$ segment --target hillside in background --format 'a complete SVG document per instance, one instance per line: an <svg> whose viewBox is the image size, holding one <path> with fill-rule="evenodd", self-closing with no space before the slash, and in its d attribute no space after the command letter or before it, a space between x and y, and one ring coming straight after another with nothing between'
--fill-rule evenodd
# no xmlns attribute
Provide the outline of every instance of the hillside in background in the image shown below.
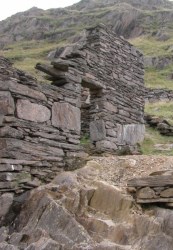
<svg viewBox="0 0 173 250"><path fill-rule="evenodd" d="M173 63L173 2L165 0L83 0L78 3L66 8L62 8L46 10L39 9L34 7L27 11L16 14L0 22L0 42L1 54L13 60L17 67L35 74L34 65L39 61L47 60L47 56L50 51L54 50L58 47L77 41L82 34L85 28L95 25L102 22L115 31L118 36L123 36L140 49L142 50L146 57L146 74L145 78L147 86L154 87L165 87L173 89L172 83Z"/></svg>

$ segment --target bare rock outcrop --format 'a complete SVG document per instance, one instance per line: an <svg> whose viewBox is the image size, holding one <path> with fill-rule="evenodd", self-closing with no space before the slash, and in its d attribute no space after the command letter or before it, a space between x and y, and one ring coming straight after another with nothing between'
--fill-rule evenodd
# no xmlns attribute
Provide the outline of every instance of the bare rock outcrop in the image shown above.
<svg viewBox="0 0 173 250"><path fill-rule="evenodd" d="M118 187L98 178L101 175L102 167L94 160L88 162L86 166L78 170L71 172L64 172L60 174L49 184L42 186L31 191L25 197L18 199L22 204L13 218L11 214L14 209L14 202L7 211L1 222L0 241L0 249L5 250L7 249L12 250L22 249L33 250L57 250L61 249L66 250L70 249L75 250L133 250L172 250L173 239L172 228L172 222L173 214L172 210L157 207L153 207L143 210L140 206L136 206L136 204L131 196L125 193L124 189Z"/></svg>

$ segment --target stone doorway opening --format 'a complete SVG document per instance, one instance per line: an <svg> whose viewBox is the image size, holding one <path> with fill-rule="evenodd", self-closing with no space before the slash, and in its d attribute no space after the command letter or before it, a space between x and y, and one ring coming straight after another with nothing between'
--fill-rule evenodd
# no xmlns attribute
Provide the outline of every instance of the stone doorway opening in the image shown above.
<svg viewBox="0 0 173 250"><path fill-rule="evenodd" d="M93 123L100 120L101 119L102 103L103 94L102 91L102 86L98 81L94 80L91 78L83 78L81 83L82 87L81 94L81 140L82 144L88 148L92 148L96 146L96 142L99 138L97 140L97 131L93 130Z"/></svg>

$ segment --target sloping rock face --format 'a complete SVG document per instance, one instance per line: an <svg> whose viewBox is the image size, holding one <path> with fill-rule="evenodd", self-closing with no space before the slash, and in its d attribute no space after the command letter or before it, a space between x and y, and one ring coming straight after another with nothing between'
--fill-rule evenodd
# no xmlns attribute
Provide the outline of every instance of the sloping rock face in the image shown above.
<svg viewBox="0 0 173 250"><path fill-rule="evenodd" d="M152 24L157 22L157 29L167 28L165 30L171 30L171 25L173 18L173 5L171 1L163 0L150 0L146 1L140 0L122 0L124 1L116 0L101 0L97 1L91 0L84 0L70 7L46 10L42 10L37 8L33 8L27 11L13 15L13 16L1 22L0 29L0 33L1 37L0 42L0 47L2 48L10 43L26 40L43 40L54 41L60 40L62 41L67 39L72 40L75 34L79 36L78 31L82 31L83 27L89 27L101 22L113 27L114 31L119 35L122 35L127 38L139 36L146 33L152 33L155 29L155 25Z"/></svg>
<svg viewBox="0 0 173 250"><path fill-rule="evenodd" d="M6 207L6 212L4 208L4 215L1 214L0 245L0 249L5 250L5 249L50 250L71 250L106 250L140 250L173 250L172 222L173 214L172 210L153 207L143 211L139 206L137 207L131 196L127 195L124 189L118 188L108 182L97 179L101 174L101 166L94 160L88 162L86 166L73 172L65 172L58 175L50 184L38 188L18 198L18 204L13 201L13 205L11 205L11 197L8 197L8 204L2 203L2 208Z"/></svg>

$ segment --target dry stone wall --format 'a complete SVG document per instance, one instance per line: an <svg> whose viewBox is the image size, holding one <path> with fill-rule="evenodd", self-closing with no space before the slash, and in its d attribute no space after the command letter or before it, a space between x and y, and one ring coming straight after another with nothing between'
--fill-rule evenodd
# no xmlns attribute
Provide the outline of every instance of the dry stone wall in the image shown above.
<svg viewBox="0 0 173 250"><path fill-rule="evenodd" d="M66 166L66 159L76 156L81 155L81 149L79 145L80 141L80 111L78 99L79 95L77 88L73 92L62 87L58 88L54 86L46 84L38 84L35 79L21 71L14 69L7 59L0 58L0 145L0 192L8 190L19 192L25 189L29 189L40 184L40 181L47 182L53 177L55 172L60 171L60 168Z"/></svg>
<svg viewBox="0 0 173 250"><path fill-rule="evenodd" d="M51 84L38 84L35 79L21 71L14 69L9 62L3 58L0 58L0 171L0 192L8 190L19 192L39 185L41 181L48 182L61 168L73 163L73 159L83 155L80 145L81 128L88 129L93 151L98 153L107 151L112 153L116 153L127 148L132 151L136 150L136 145L143 140L145 129L143 116L144 114L144 73L143 58L142 54L126 41L120 38L116 38L115 34L102 25L87 30L86 37L81 43L61 49L56 52L56 56L50 65L37 64L36 68L46 73L46 78L51 81ZM89 93L89 106L87 112L83 112L81 108L83 101L83 95L85 88Z"/></svg>
<svg viewBox="0 0 173 250"><path fill-rule="evenodd" d="M161 101L173 101L173 90L165 89L152 89L148 88L147 90L146 88L145 101L151 103Z"/></svg>
<svg viewBox="0 0 173 250"><path fill-rule="evenodd" d="M150 176L140 178L136 178L129 180L127 184L128 188L128 191L132 193L137 203L145 204L146 203L160 203L163 205L167 205L165 206L173 208L173 179L172 170L168 170L164 171L160 171L156 172L150 174Z"/></svg>
<svg viewBox="0 0 173 250"><path fill-rule="evenodd" d="M86 41L82 40L82 43L77 45L59 50L56 54L56 57L52 63L56 69L60 70L60 65L66 62L75 67L77 74L80 78L81 85L85 88L88 88L90 92L90 109L88 113L88 106L83 109L82 121L84 121L85 126L83 126L85 131L90 127L90 138L92 143L98 151L114 151L121 150L127 146L134 149L137 143L143 140L145 131L143 115L144 111L144 97L145 93L144 84L144 75L143 56L139 51L126 41L120 38L118 38L103 25L98 26L87 30L86 35ZM48 72L44 71L50 75L52 75L52 69ZM86 124L87 121L90 125Z"/></svg>

